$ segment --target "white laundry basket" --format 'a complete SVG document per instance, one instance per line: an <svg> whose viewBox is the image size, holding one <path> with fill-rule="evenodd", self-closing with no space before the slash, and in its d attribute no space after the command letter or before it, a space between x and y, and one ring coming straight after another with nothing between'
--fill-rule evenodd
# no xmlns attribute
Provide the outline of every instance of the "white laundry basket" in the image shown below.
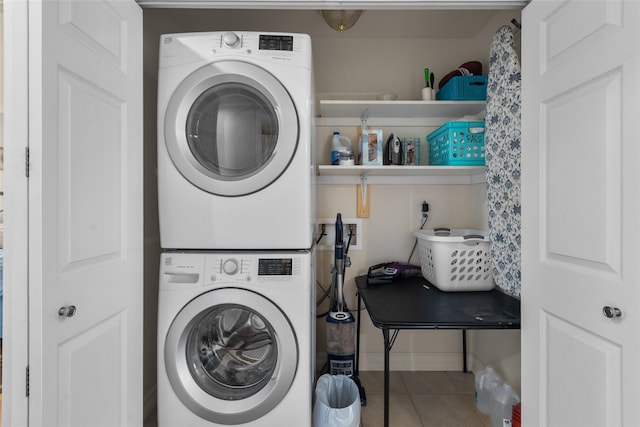
<svg viewBox="0 0 640 427"><path fill-rule="evenodd" d="M438 228L431 230L419 230L414 233L418 240L422 274L429 282L443 291L485 291L493 289L495 285L493 278L490 256L490 243L488 232L479 230Z"/></svg>

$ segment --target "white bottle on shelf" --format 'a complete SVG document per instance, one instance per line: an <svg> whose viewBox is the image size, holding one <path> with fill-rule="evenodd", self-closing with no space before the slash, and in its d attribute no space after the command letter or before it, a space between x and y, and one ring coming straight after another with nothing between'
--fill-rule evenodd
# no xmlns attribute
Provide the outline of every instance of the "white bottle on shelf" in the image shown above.
<svg viewBox="0 0 640 427"><path fill-rule="evenodd" d="M336 131L333 134L331 149L331 165L339 165L340 159L340 153L348 151L353 152L351 141L348 137L340 135L340 132Z"/></svg>

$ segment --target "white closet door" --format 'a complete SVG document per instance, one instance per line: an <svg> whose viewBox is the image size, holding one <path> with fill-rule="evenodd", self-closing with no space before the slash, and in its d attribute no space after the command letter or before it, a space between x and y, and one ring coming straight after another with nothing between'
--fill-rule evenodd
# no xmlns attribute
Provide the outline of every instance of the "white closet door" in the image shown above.
<svg viewBox="0 0 640 427"><path fill-rule="evenodd" d="M143 286L142 129L142 11L133 0L38 0L29 2L29 126L30 167L29 188L29 355L30 375L29 426L104 427L142 425Z"/></svg>
<svg viewBox="0 0 640 427"><path fill-rule="evenodd" d="M640 167L639 121L640 113L640 56L637 42L640 38L640 3L636 1L559 1L535 0L523 11L522 146L523 265L522 270L522 412L523 427L576 426L586 427L637 425L640 418L640 341L637 334L640 329Z"/></svg>

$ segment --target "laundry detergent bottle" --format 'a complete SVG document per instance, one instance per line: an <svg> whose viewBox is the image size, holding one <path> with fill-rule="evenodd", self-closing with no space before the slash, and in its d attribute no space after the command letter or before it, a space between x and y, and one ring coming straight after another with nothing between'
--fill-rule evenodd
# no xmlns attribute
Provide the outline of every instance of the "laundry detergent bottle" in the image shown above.
<svg viewBox="0 0 640 427"><path fill-rule="evenodd" d="M352 148L352 144L349 138L345 136L340 135L340 132L336 131L333 134L331 149L331 165L339 165L340 153L348 151L353 152Z"/></svg>

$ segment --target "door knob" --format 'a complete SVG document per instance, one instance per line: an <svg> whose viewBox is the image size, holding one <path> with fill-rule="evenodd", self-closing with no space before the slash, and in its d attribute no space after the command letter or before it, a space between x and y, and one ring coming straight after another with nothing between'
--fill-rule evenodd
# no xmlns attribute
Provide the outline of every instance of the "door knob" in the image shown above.
<svg viewBox="0 0 640 427"><path fill-rule="evenodd" d="M603 306L603 315L606 317L610 319L616 318L620 318L622 315L622 313L620 309L616 307L605 306L604 308Z"/></svg>
<svg viewBox="0 0 640 427"><path fill-rule="evenodd" d="M73 317L77 311L76 306L72 305L68 306L65 306L61 307L58 311L58 315L64 317Z"/></svg>

